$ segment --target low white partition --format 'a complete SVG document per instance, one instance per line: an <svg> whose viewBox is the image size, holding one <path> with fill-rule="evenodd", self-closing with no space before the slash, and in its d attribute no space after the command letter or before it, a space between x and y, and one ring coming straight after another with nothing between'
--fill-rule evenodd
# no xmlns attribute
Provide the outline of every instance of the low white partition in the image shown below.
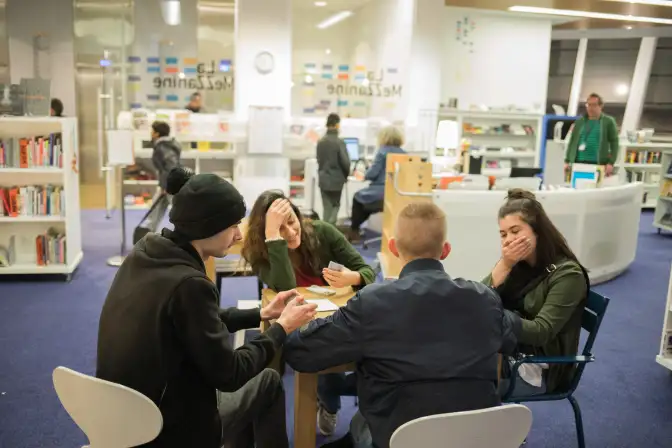
<svg viewBox="0 0 672 448"><path fill-rule="evenodd" d="M634 261L637 243L643 187L641 183L585 190L563 189L534 192L551 219L565 237L581 263L588 269L592 285L607 281L621 274ZM474 191L434 190L434 202L447 213L448 237L453 251L443 263L446 270L452 277L461 277L472 280L480 280L488 274L501 255L497 214L506 197L506 191Z"/></svg>

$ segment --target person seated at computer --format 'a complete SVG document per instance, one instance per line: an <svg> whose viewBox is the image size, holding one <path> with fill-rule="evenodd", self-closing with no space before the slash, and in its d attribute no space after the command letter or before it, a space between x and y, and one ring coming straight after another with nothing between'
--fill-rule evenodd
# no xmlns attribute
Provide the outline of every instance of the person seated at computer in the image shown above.
<svg viewBox="0 0 672 448"><path fill-rule="evenodd" d="M389 126L382 129L378 136L379 149L370 168L366 172L364 178L371 182L367 187L355 193L352 201L351 224L347 237L351 242L355 242L359 241L360 235L360 227L372 214L382 212L383 208L386 170L386 162L387 154L394 153L406 153L401 147L404 143L403 134L399 129L393 126Z"/></svg>
<svg viewBox="0 0 672 448"><path fill-rule="evenodd" d="M563 236L551 221L533 193L520 189L513 189L508 192L506 202L498 212L502 256L490 274L483 281L498 292L503 302L507 315L511 319L518 346L515 352L520 354L546 356L569 356L577 354L581 327L582 315L590 286L586 269L580 264ZM551 392L567 383L574 369L573 365L552 365L546 370L528 363L521 377L516 377L514 395L530 395ZM509 385L509 380L503 379L500 383L500 392L505 393ZM508 370L505 364L504 377Z"/></svg>
<svg viewBox="0 0 672 448"><path fill-rule="evenodd" d="M57 117L63 117L64 106L61 100L57 98L51 98L50 116Z"/></svg>
<svg viewBox="0 0 672 448"><path fill-rule="evenodd" d="M479 282L451 278L440 261L449 255L451 248L446 239L446 216L434 203L413 203L406 206L398 217L394 234L389 243L389 250L399 258L403 267L397 281L370 285L361 290L343 307L327 318L318 318L289 337L284 349L286 360L293 369L302 372L316 372L332 367L354 362L357 366L359 410L351 423L349 437L356 447L388 448L391 434L402 424L424 416L492 407L500 403L496 385L498 373L498 355L506 339L508 329L501 301L494 291Z"/></svg>

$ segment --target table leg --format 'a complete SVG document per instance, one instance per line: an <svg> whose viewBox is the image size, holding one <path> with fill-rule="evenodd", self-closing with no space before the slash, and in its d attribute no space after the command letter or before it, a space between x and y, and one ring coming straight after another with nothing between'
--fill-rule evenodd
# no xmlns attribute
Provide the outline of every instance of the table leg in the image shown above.
<svg viewBox="0 0 672 448"><path fill-rule="evenodd" d="M296 371L295 376L294 424L294 448L314 448L316 443L316 426L317 404L317 374L300 373Z"/></svg>

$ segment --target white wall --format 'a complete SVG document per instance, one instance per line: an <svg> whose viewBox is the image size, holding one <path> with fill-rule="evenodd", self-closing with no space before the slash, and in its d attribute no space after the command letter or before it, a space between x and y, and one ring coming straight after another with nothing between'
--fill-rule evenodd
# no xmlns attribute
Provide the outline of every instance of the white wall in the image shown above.
<svg viewBox="0 0 672 448"><path fill-rule="evenodd" d="M236 86L234 94L236 115L243 120L247 117L250 105L283 106L288 117L291 113L292 34L291 19L291 0L246 0L237 2L236 17L236 42L235 47L236 61L235 68ZM274 56L275 66L270 74L259 74L255 67L255 58L261 51L268 51Z"/></svg>
<svg viewBox="0 0 672 448"><path fill-rule="evenodd" d="M337 81L324 78L322 73L328 73L332 76L336 75L338 66L349 63L351 46L350 31L353 23L349 20L345 20L326 29L318 29L316 26L324 17L318 8L306 9L302 8L293 10L292 23L292 81L293 85L291 89L292 115L301 116L326 115L330 112L339 112L337 104L337 97L329 95L327 87ZM319 109L314 112L309 111L319 105L321 101L330 101L324 110ZM315 65L315 70L311 69L307 64ZM312 85L305 82L312 79ZM332 70L324 70L326 65Z"/></svg>
<svg viewBox="0 0 672 448"><path fill-rule="evenodd" d="M22 78L33 78L37 76L34 64L33 51L34 35L43 34L43 50L39 52L39 62L42 78L51 78L51 97L57 97L63 101L66 115L76 116L74 43L73 36L73 7L72 0L22 0L6 2L6 13L7 33L9 41L10 67L10 78L12 83L19 83Z"/></svg>
<svg viewBox="0 0 672 448"><path fill-rule="evenodd" d="M547 19L523 18L511 14L479 11L461 8L447 7L445 11L445 37L446 47L443 59L443 74L444 78L441 102L445 103L450 98L458 98L458 107L467 108L471 105L485 105L491 107L514 106L545 109L547 92L549 59L551 38L551 21ZM458 21L463 28L467 19L467 35L457 39ZM472 31L470 23L475 24Z"/></svg>
<svg viewBox="0 0 672 448"><path fill-rule="evenodd" d="M183 108L186 103L186 98L196 89L191 89L186 86L178 88L162 87L157 89L154 85L154 78L158 76L163 77L172 77L173 73L166 73L166 58L177 58L178 62L176 66L181 72L185 67L184 58L198 58L197 29L198 25L197 0L181 0L181 21L179 25L171 26L166 24L161 14L157 1L134 1L135 40L130 56L141 57L141 62L131 66L129 73L141 76L140 90L129 89L129 102L142 104L149 107ZM147 58L160 58L160 73L148 73ZM147 95L159 95L159 101L150 100ZM177 101L168 101L173 95L177 95Z"/></svg>

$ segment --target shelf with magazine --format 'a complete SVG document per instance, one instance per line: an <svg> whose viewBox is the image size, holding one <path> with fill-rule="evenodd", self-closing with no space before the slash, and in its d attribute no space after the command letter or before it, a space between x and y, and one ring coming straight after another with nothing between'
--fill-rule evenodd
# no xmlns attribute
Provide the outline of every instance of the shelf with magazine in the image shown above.
<svg viewBox="0 0 672 448"><path fill-rule="evenodd" d="M24 117L2 117L0 121L0 275L47 274L60 274L69 279L83 257L81 245L81 224L79 200L79 173L77 138L77 122L76 118Z"/></svg>
<svg viewBox="0 0 672 448"><path fill-rule="evenodd" d="M642 204L642 209L655 209L657 204L658 191L661 185L661 179L660 174L662 166L662 158L664 150L672 150L672 145L667 143L636 143L625 141L620 144L621 160L615 166L620 170L621 168L624 172L623 178L628 182L642 182L644 189Z"/></svg>
<svg viewBox="0 0 672 448"><path fill-rule="evenodd" d="M672 232L672 149L662 152L661 159L661 167L658 174L659 178L659 192L656 203L653 226L658 228L658 234L663 230Z"/></svg>

